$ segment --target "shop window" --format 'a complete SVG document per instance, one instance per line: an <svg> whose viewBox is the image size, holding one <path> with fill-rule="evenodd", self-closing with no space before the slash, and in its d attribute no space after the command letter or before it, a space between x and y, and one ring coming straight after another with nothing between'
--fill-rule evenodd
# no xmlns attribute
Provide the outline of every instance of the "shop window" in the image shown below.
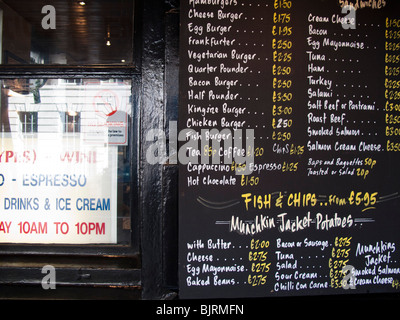
<svg viewBox="0 0 400 320"><path fill-rule="evenodd" d="M135 128L138 122L135 104L140 74L134 64L139 58L133 51L134 0L106 0L86 1L84 5L74 0L54 0L47 3L41 0L0 0L0 219L3 223L0 232L0 249L2 285L12 286L18 281L22 290L36 286L42 291L40 282L43 277L41 270L44 265L54 265L64 284L57 286L57 294L65 285L67 298L75 297L69 288L117 288L122 285L132 288L140 287L139 225L137 197L138 138ZM56 14L55 28L43 28L42 21L46 16L41 9L47 5L54 7ZM81 270L95 275L86 277Z"/></svg>
<svg viewBox="0 0 400 320"><path fill-rule="evenodd" d="M0 221L10 221L11 225L8 233L0 236L0 243L73 244L129 244L130 234L130 163L128 147L129 120L131 116L131 81L92 81L88 79L81 79L73 84L57 79L49 79L39 89L41 98L40 103L35 103L34 94L31 89L17 94L18 89L10 84L19 83L13 79L4 81L3 87L8 84L7 91L14 93L3 100L2 111L1 154L5 153L8 159L1 158L0 166L7 176L1 190L3 201L0 205ZM19 108L28 108L36 111L20 111ZM27 82L33 84L39 81L35 79ZM60 130L60 113L62 129ZM29 135L20 135L21 132Z"/></svg>
<svg viewBox="0 0 400 320"><path fill-rule="evenodd" d="M0 154L8 155L0 158L0 171L7 175L1 188L0 221L6 220L11 223L8 232L0 236L0 244L38 245L80 246L80 251L95 252L93 245L111 248L102 250L114 255L116 251L124 254L138 245L132 241L132 180L133 160L131 156L135 141L129 141L132 130L132 80L135 75L133 47L133 28L134 0L102 0L81 2L75 1L55 0L50 3L55 12L55 25L48 28L43 26L51 19L47 11L42 12L45 2L38 0L2 0L0 4L0 79L1 83L0 128ZM14 70L18 72L19 77L12 77ZM67 65L69 69L63 69L61 65ZM63 70L69 71L63 78Z"/></svg>

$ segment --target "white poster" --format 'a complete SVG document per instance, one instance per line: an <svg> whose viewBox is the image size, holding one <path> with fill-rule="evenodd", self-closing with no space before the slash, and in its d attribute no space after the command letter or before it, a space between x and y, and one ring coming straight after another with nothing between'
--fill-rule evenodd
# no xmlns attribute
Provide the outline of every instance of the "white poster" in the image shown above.
<svg viewBox="0 0 400 320"><path fill-rule="evenodd" d="M8 136L3 135L0 141L0 243L55 244L112 244L117 242L117 148L106 144L89 144L78 136L70 137L56 137L52 139L38 139L34 137Z"/></svg>

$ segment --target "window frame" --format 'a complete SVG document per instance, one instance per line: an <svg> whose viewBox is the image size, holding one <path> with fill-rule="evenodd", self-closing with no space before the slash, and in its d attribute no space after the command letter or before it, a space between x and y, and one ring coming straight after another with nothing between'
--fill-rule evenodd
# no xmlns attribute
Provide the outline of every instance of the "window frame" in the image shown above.
<svg viewBox="0 0 400 320"><path fill-rule="evenodd" d="M165 97L163 91L166 74L164 69L167 64L176 71L178 59L168 62L165 47L171 47L170 41L178 44L175 31L179 23L178 4L172 3L166 5L167 9L157 1L134 0L133 65L116 66L102 65L81 65L77 66L59 65L0 65L0 79L20 78L73 79L85 78L102 79L130 79L132 84L132 115L130 119L129 144L131 184L131 242L130 246L118 245L54 245L50 246L10 244L0 246L0 298L27 297L74 299L81 297L83 299L105 297L109 299L158 299L168 290L178 290L176 281L178 264L176 244L177 210L170 213L172 224L162 220L162 206L176 208L177 192L174 188L173 181L164 183L175 192L166 200L161 200L162 194L160 182L162 178L163 166L151 166L145 161L143 153L143 136L146 131L157 126L161 119L149 117L149 110L153 110L161 117L163 111L158 104L154 104L154 97L169 105L167 114L171 116L176 113L175 98L176 92L166 88L169 98ZM53 265L57 272L57 290L43 290L40 282L44 276L40 269L47 264ZM172 167L171 173L175 178L176 168ZM171 27L171 21L175 21L176 27ZM156 195L157 201L148 200ZM166 33L174 39L166 39ZM169 227L168 231L162 231L164 227ZM157 74L156 80L152 74ZM148 95L149 90L154 94Z"/></svg>
<svg viewBox="0 0 400 320"><path fill-rule="evenodd" d="M129 125L130 126L127 150L130 156L130 202L131 236L130 245L120 244L91 245L83 244L79 245L73 244L69 245L59 244L0 244L0 256L21 256L25 261L27 257L56 257L65 256L73 258L77 261L91 257L96 258L100 257L117 259L131 257L138 269L140 265L140 233L139 190L138 169L139 165L140 111L141 57L142 40L141 35L141 1L134 0L133 18L133 56L131 65L32 65L28 64L22 65L14 65L0 64L0 80L13 79L59 79L74 80L83 78L98 79L104 79L131 80L132 112Z"/></svg>
<svg viewBox="0 0 400 320"><path fill-rule="evenodd" d="M129 133L129 143L127 147L130 157L130 173L131 179L130 183L131 195L130 203L131 223L131 241L130 245L117 244L97 245L88 245L84 244L80 245L34 244L0 244L0 255L20 254L61 255L95 255L130 256L138 254L139 248L139 234L140 230L139 225L137 193L138 185L137 174L138 152L138 100L140 75L136 67L124 68L123 73L108 67L98 67L94 68L90 67L90 72L84 67L85 75L81 74L83 68L79 67L68 67L69 73L59 73L59 66L55 67L48 66L40 68L24 66L23 70L17 70L13 72L7 68L0 67L0 80L13 78L24 79L34 78L47 79L73 79L85 77L95 79L130 79L132 84L132 114ZM35 71L39 71L38 75Z"/></svg>

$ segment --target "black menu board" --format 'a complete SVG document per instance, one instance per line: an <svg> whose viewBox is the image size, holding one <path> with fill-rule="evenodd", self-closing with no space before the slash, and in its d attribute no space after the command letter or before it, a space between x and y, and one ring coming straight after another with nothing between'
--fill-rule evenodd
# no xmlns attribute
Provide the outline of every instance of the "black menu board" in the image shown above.
<svg viewBox="0 0 400 320"><path fill-rule="evenodd" d="M181 5L179 151L179 253L180 296L187 298L293 296L400 292L400 2L396 0L347 1L337 0L182 0Z"/></svg>

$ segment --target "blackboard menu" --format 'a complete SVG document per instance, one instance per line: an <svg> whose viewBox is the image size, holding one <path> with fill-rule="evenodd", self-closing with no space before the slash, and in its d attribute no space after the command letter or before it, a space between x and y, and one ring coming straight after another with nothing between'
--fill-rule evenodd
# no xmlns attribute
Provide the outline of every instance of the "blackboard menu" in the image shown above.
<svg viewBox="0 0 400 320"><path fill-rule="evenodd" d="M341 0L182 0L180 9L181 19L180 51L179 178L179 270L180 294L182 298L293 296L400 292L400 2L396 0L345 1Z"/></svg>

